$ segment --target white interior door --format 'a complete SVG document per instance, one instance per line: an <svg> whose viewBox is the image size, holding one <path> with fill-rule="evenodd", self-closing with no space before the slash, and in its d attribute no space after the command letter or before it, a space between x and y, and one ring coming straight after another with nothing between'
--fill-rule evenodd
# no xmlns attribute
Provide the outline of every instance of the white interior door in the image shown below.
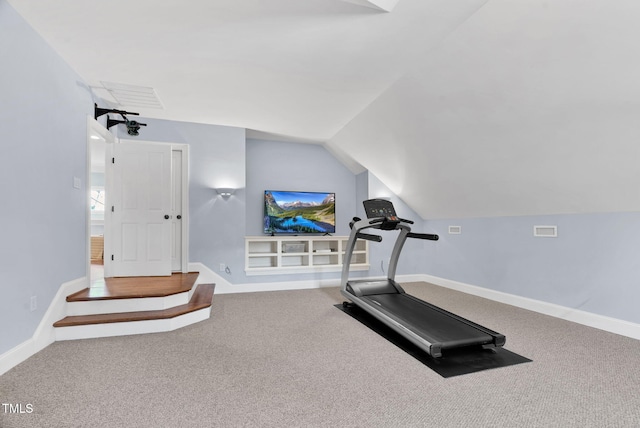
<svg viewBox="0 0 640 428"><path fill-rule="evenodd" d="M169 144L129 142L114 144L113 166L113 181L114 187L112 216L112 276L163 276L171 274L172 184L172 150Z"/></svg>

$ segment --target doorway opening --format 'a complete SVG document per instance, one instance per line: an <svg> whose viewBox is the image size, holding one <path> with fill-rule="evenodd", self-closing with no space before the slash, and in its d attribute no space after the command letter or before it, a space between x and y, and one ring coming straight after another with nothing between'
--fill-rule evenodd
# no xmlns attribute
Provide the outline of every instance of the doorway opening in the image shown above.
<svg viewBox="0 0 640 428"><path fill-rule="evenodd" d="M114 245L114 225L113 206L120 196L114 178L114 169L112 163L116 145L137 144L161 144L169 147L171 160L170 181L171 204L170 210L167 214L171 225L171 255L169 272L188 273L188 145L118 140L105 128L89 116L87 130L87 176L86 180L88 193L87 220L87 275L91 281L114 276L114 260L122 256L122 246Z"/></svg>
<svg viewBox="0 0 640 428"><path fill-rule="evenodd" d="M88 193L87 216L88 257L87 275L91 282L104 278L104 248L106 199L106 186L105 171L107 151L109 147L115 140L114 136L105 128L92 118L88 116L87 131L87 175L86 180Z"/></svg>

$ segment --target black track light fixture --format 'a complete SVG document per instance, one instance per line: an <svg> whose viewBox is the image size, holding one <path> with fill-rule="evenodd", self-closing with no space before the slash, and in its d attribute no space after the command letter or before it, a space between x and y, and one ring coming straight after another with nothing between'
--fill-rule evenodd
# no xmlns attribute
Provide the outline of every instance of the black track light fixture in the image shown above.
<svg viewBox="0 0 640 428"><path fill-rule="evenodd" d="M99 108L95 102L94 105L94 117L97 121L97 118L105 114L110 113L119 114L124 117L124 115L139 115L139 113L133 112L128 112L123 110L111 109Z"/></svg>
<svg viewBox="0 0 640 428"><path fill-rule="evenodd" d="M125 120L117 120L107 117L107 129L115 125L127 123L126 122Z"/></svg>
<svg viewBox="0 0 640 428"><path fill-rule="evenodd" d="M127 134L134 136L139 136L139 130L141 126L147 126L147 124L142 123L135 121L129 120L125 115L139 115L139 113L132 112L128 112L123 110L99 108L95 102L94 104L94 118L96 119L101 116L105 114L111 113L118 114L123 117L124 120L116 120L112 119L107 116L107 129L115 125L121 124L125 124L127 128Z"/></svg>
<svg viewBox="0 0 640 428"><path fill-rule="evenodd" d="M124 115L125 120L115 120L108 117L107 120L107 129L114 125L121 124L125 124L127 128L127 133L132 136L139 136L139 130L141 126L147 126L146 124L135 121L128 120Z"/></svg>

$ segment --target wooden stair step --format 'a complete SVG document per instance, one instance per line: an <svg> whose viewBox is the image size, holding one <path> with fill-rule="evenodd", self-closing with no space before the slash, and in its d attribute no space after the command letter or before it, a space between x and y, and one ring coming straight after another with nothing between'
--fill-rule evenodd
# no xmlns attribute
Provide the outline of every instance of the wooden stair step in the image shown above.
<svg viewBox="0 0 640 428"><path fill-rule="evenodd" d="M211 306L215 284L199 284L189 303L171 308L162 310L116 313L75 316L68 316L54 323L54 327L65 327L85 325L126 322L167 319L173 318L182 315L200 310Z"/></svg>
<svg viewBox="0 0 640 428"><path fill-rule="evenodd" d="M198 272L191 272L187 273L175 273L170 276L158 277L119 277L102 279L93 283L90 287L70 295L66 298L67 302L74 302L119 299L163 297L190 291L197 279L199 274Z"/></svg>

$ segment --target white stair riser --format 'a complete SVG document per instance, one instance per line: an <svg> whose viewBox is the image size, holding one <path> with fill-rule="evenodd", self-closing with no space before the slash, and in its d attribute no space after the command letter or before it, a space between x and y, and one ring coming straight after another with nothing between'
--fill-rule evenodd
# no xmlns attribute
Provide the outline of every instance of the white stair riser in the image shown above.
<svg viewBox="0 0 640 428"><path fill-rule="evenodd" d="M203 309L168 319L124 322L96 324L55 328L56 339L57 341L107 337L130 335L172 331L207 319L210 317L211 306Z"/></svg>
<svg viewBox="0 0 640 428"><path fill-rule="evenodd" d="M67 302L67 316L75 316L99 314L132 312L161 310L168 309L177 306L183 305L188 303L190 296L188 292L184 292L178 294L162 297L119 299Z"/></svg>

